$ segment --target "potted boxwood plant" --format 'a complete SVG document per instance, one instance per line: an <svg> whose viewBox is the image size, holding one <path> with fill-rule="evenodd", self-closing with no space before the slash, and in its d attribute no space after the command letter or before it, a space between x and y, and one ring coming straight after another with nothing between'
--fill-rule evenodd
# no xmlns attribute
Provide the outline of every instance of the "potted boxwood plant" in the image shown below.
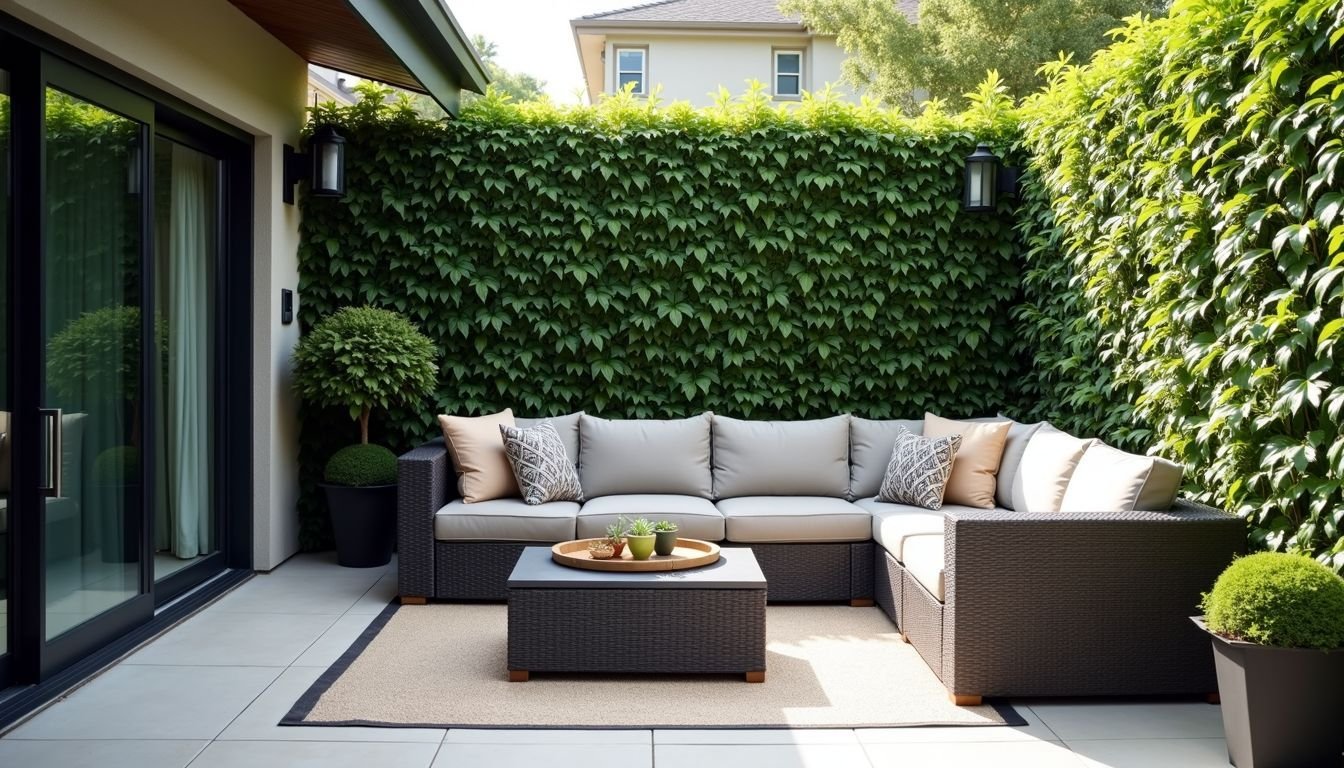
<svg viewBox="0 0 1344 768"><path fill-rule="evenodd" d="M1344 684L1344 579L1305 555L1261 553L1238 559L1227 568L1202 600L1203 620L1195 619L1212 637L1224 726L1231 763L1239 767L1340 765L1344 742L1344 700L1338 695Z"/></svg>
<svg viewBox="0 0 1344 768"><path fill-rule="evenodd" d="M661 520L655 526L655 555L666 556L673 554L678 538L677 534L679 529L676 524L666 520Z"/></svg>
<svg viewBox="0 0 1344 768"><path fill-rule="evenodd" d="M633 559L638 560L646 560L653 554L656 536L653 523L645 518L638 518L631 523L625 537Z"/></svg>
<svg viewBox="0 0 1344 768"><path fill-rule="evenodd" d="M349 567L373 567L389 562L394 538L396 501L396 457L387 447L368 444L370 414L374 407L386 408L395 402L416 402L432 389L437 374L432 343L410 322L395 312L369 307L347 307L322 320L302 337L294 353L295 387L299 396L320 407L344 407L359 426L360 442L337 451L326 464L323 487L331 516L339 564Z"/></svg>

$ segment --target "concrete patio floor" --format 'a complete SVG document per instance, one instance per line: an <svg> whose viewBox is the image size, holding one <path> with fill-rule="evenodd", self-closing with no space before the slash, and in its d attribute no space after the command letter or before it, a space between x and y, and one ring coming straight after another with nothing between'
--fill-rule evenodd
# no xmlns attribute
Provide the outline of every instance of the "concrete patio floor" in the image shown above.
<svg viewBox="0 0 1344 768"><path fill-rule="evenodd" d="M153 768L310 765L324 768L394 766L446 768L533 766L700 768L763 766L837 768L960 765L1182 768L1228 765L1218 707L1201 703L1029 702L1015 705L1030 725L1019 728L935 728L762 731L726 730L565 731L279 727L277 721L396 594L395 567L344 570L327 554L297 556L269 574L260 574L0 738L0 765L58 768L83 766Z"/></svg>

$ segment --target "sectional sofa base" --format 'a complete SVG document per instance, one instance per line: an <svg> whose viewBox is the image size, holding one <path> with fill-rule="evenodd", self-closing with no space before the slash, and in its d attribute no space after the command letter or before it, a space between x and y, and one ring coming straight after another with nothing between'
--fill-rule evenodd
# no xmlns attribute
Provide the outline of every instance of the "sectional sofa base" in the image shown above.
<svg viewBox="0 0 1344 768"><path fill-rule="evenodd" d="M725 541L724 546L750 547L767 579L769 602L865 602L873 599L873 541L846 543L738 544ZM508 577L524 547L540 545L512 542L435 541L433 547L433 594L404 596L456 601L503 601L507 598L506 584Z"/></svg>

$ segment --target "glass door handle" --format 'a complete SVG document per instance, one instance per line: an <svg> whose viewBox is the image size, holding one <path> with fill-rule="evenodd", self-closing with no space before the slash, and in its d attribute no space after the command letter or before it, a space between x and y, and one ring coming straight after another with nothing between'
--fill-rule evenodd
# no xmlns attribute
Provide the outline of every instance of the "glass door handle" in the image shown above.
<svg viewBox="0 0 1344 768"><path fill-rule="evenodd" d="M46 421L46 467L44 479L45 484L41 488L44 496L58 498L63 495L62 468L62 454L63 420L62 409L54 408L39 409L40 416Z"/></svg>

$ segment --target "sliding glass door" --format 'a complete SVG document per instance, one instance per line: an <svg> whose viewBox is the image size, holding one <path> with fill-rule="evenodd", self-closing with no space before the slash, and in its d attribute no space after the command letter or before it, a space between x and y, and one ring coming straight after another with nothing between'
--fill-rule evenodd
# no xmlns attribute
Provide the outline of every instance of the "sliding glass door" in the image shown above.
<svg viewBox="0 0 1344 768"><path fill-rule="evenodd" d="M7 683L11 644L10 633L16 621L11 617L10 576L12 561L10 551L12 540L9 523L10 509L11 463L10 459L12 442L10 390L10 329L9 312L11 204L11 123L10 72L4 67L5 62L0 59L0 688Z"/></svg>

